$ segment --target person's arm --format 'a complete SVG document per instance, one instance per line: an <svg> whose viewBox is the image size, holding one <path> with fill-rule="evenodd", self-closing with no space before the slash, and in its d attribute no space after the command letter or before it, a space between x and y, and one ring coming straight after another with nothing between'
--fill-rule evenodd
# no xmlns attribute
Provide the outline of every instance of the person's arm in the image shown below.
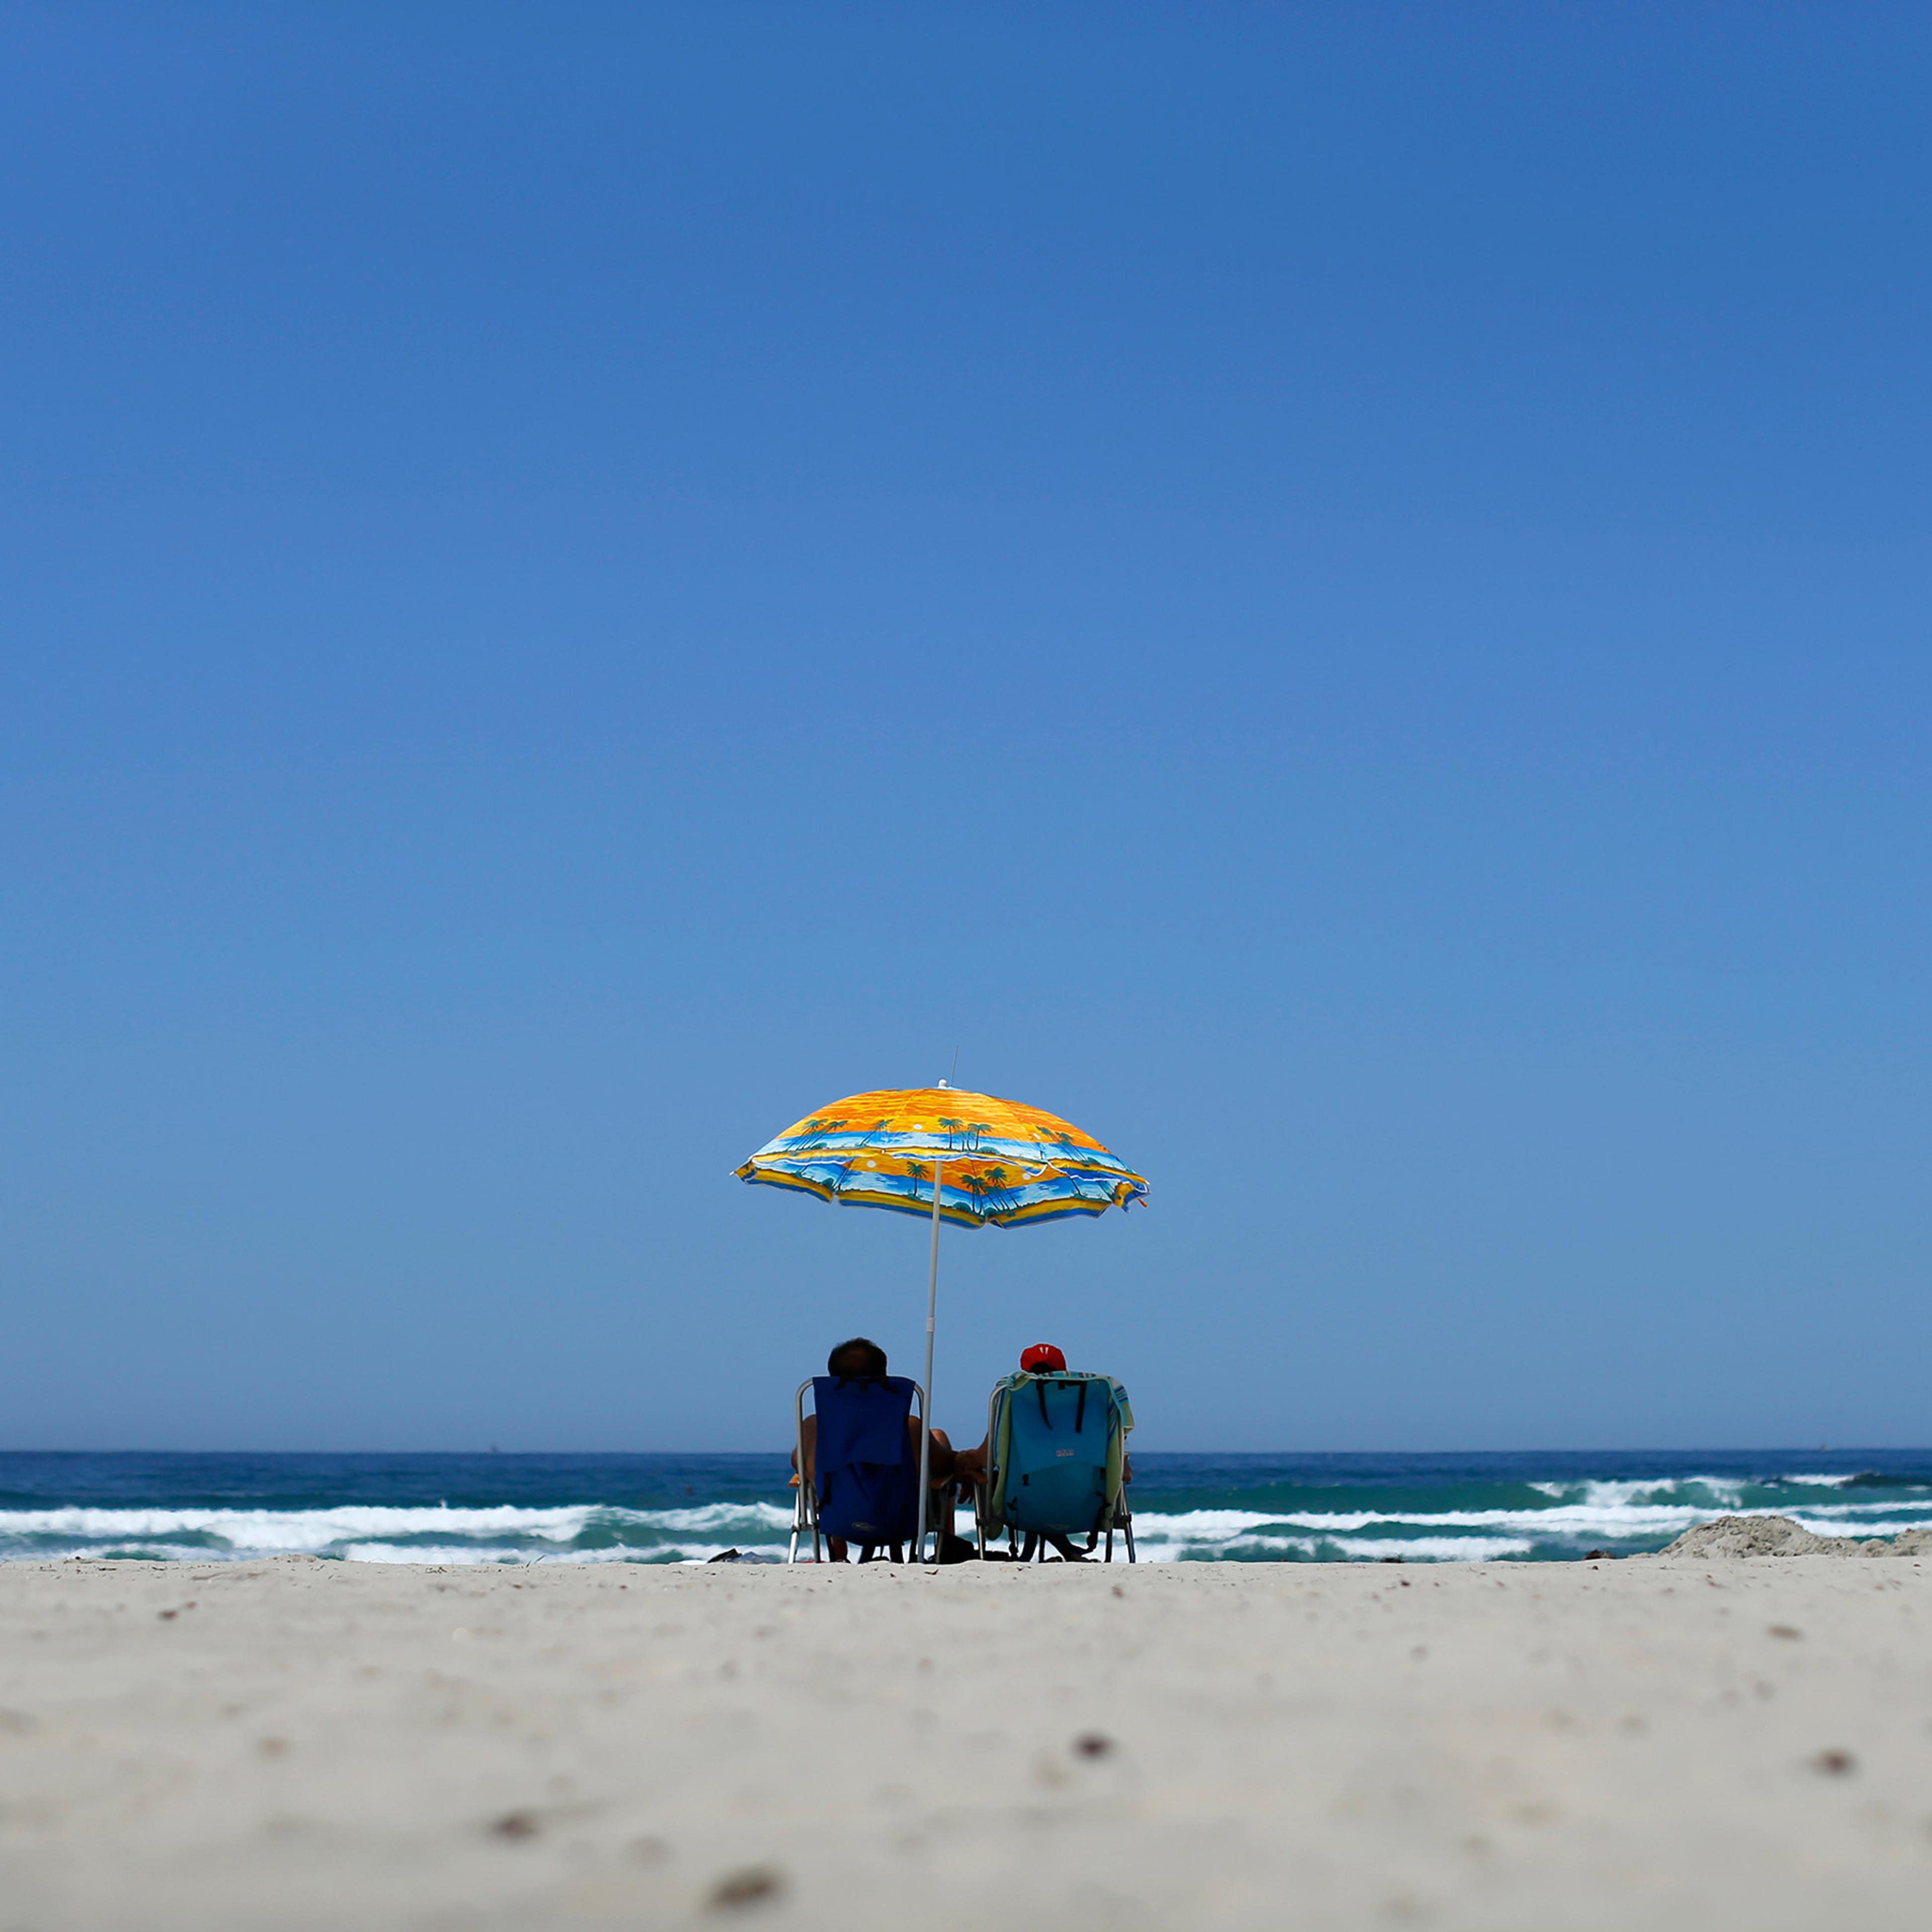
<svg viewBox="0 0 1932 1932"><path fill-rule="evenodd" d="M945 1432L935 1429L930 1432L930 1448L928 1453L928 1477L931 1486L938 1487L952 1480L957 1456ZM913 1454L917 1455L920 1442L918 1418L908 1414L907 1426Z"/></svg>

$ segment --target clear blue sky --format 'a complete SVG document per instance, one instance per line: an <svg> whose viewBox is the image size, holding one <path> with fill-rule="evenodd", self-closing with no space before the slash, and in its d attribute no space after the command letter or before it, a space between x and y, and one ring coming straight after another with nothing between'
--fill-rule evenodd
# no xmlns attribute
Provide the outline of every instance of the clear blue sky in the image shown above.
<svg viewBox="0 0 1932 1932"><path fill-rule="evenodd" d="M963 1433L1018 1346L1046 1338L1130 1384L1149 1448L1324 1448L1921 1443L1930 1440L1932 765L1932 15L1876 4L94 7L64 0L0 16L0 1436L7 1447L758 1448L782 1442L790 1390L838 1336L866 1330L912 1366L923 1311L923 1230L740 1186L729 1169L795 1117L847 1092L944 1075L1066 1114L1151 1178L1144 1216L946 1238L938 1418Z"/></svg>

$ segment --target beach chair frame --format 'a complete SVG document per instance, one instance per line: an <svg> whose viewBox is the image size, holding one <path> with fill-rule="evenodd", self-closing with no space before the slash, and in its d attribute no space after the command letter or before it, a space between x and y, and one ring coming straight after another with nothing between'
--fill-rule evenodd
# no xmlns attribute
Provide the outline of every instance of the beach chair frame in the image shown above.
<svg viewBox="0 0 1932 1932"><path fill-rule="evenodd" d="M801 1539L808 1533L812 1540L812 1562L824 1561L815 1485L806 1478L803 1426L806 1396L812 1390L814 1378L808 1378L798 1386L794 1400L794 1435L795 1469L798 1480L787 1564L796 1564ZM888 1545L862 1544L860 1563L872 1562L880 1549L889 1549L892 1562L903 1562L903 1544ZM926 1427L922 1389L915 1384L914 1404L922 1442Z"/></svg>
<svg viewBox="0 0 1932 1932"><path fill-rule="evenodd" d="M987 1553L990 1506L1006 1479L998 1463L1000 1404L1003 1396L1010 1398L1016 1392L1009 1382L1002 1382L989 1394L986 1431L987 1465L982 1480L974 1488L974 1509L979 1553L982 1561ZM1104 1562L1113 1562L1115 1535L1122 1535L1128 1564L1137 1562L1127 1485L1124 1476L1112 1510L1088 1530L1086 1554L1090 1554L1104 1537ZM1009 1524L994 1527L995 1538L1004 1527L1011 1561L1045 1562L1047 1538L1037 1532L1022 1534ZM1092 1376L1087 1379L1105 1383L1106 1377ZM1126 1459L1124 1432L1122 1455ZM1038 1378L1028 1375L1028 1382Z"/></svg>

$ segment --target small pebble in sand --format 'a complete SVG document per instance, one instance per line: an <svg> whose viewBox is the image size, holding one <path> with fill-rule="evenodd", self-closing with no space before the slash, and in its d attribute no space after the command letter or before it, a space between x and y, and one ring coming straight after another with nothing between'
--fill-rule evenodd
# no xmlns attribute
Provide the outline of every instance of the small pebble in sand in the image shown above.
<svg viewBox="0 0 1932 1932"><path fill-rule="evenodd" d="M1077 1754L1088 1758L1099 1758L1108 1755L1114 1748L1114 1741L1105 1734L1096 1732L1088 1732L1082 1734L1075 1740L1074 1748Z"/></svg>
<svg viewBox="0 0 1932 1932"><path fill-rule="evenodd" d="M1768 1627L1768 1634L1774 1637L1786 1640L1799 1640L1803 1634L1800 1630L1790 1625L1779 1624Z"/></svg>
<svg viewBox="0 0 1932 1932"><path fill-rule="evenodd" d="M1811 1760L1812 1768L1822 1774L1830 1776L1843 1776L1850 1774L1856 1768L1856 1759L1850 1752L1840 1749L1827 1749L1818 1752Z"/></svg>
<svg viewBox="0 0 1932 1932"><path fill-rule="evenodd" d="M491 1835L510 1840L520 1840L537 1836L541 1830L540 1822L534 1814L526 1810L514 1810L498 1819L489 1827Z"/></svg>
<svg viewBox="0 0 1932 1932"><path fill-rule="evenodd" d="M706 1903L711 1910L736 1910L776 1898L784 1890L784 1875L770 1866L756 1865L743 1868L724 1875L714 1886Z"/></svg>

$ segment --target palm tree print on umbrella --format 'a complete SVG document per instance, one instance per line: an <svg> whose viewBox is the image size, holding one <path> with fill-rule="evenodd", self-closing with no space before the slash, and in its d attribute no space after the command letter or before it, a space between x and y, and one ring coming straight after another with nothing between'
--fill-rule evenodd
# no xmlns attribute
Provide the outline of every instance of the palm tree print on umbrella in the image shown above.
<svg viewBox="0 0 1932 1932"><path fill-rule="evenodd" d="M959 1177L959 1184L974 1196L974 1203L982 1219L992 1220L1012 1211L1020 1204L1018 1195L1006 1186L1009 1171L1000 1166L992 1166L964 1171Z"/></svg>

